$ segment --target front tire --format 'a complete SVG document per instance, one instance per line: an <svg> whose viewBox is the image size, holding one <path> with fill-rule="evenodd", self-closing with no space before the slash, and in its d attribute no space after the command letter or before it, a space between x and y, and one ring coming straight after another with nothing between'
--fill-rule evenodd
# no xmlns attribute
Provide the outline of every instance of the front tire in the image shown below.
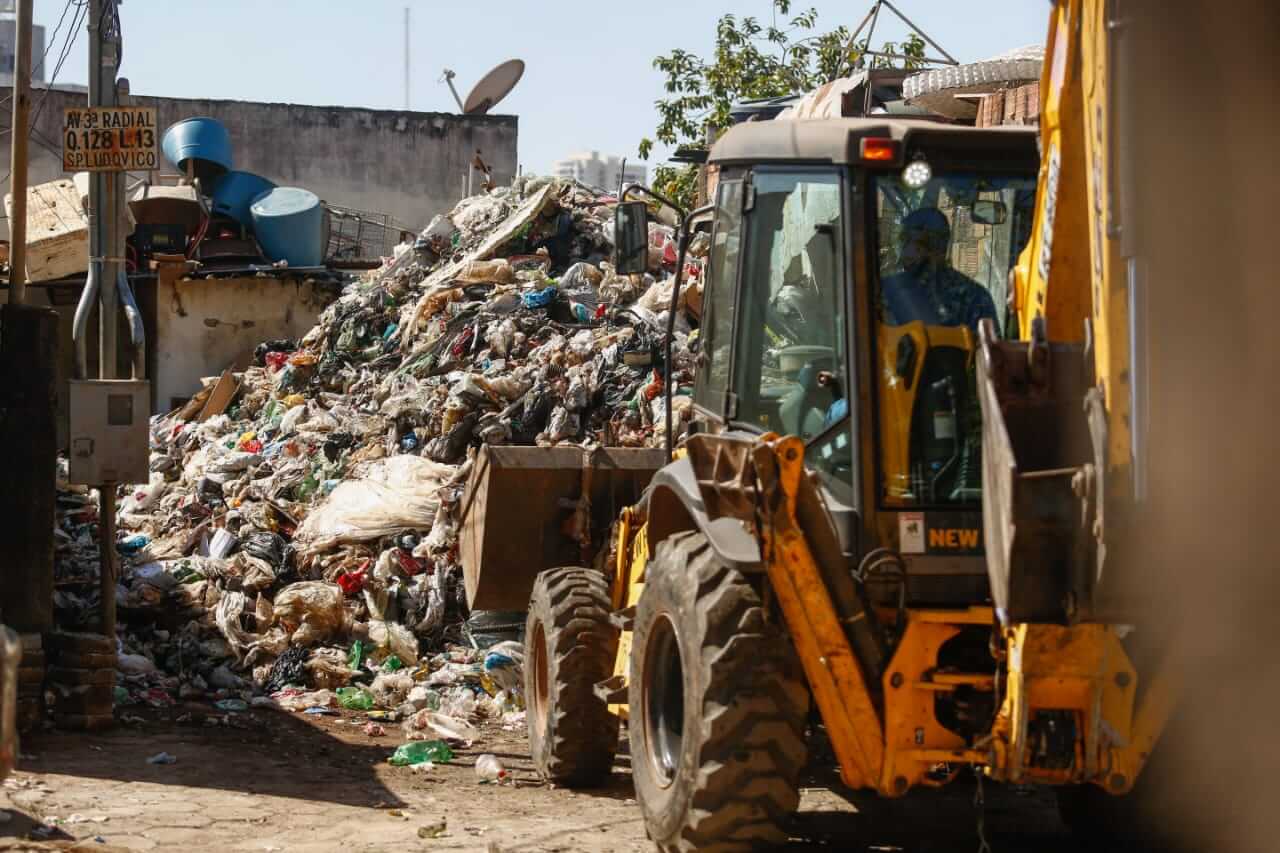
<svg viewBox="0 0 1280 853"><path fill-rule="evenodd" d="M610 599L607 581L599 571L568 566L549 570L536 577L526 624L524 679L531 758L540 775L549 781L574 787L589 787L602 784L610 774L619 739L620 720L596 694L593 687L613 674L620 632L610 623Z"/></svg>
<svg viewBox="0 0 1280 853"><path fill-rule="evenodd" d="M806 759L804 729L808 705L808 690L797 672L789 642L767 620L759 595L741 572L722 565L702 533L680 533L660 543L645 570L645 586L637 608L629 687L629 735L635 788L650 837L662 852L743 851L787 841L784 825L799 805L799 774Z"/></svg>

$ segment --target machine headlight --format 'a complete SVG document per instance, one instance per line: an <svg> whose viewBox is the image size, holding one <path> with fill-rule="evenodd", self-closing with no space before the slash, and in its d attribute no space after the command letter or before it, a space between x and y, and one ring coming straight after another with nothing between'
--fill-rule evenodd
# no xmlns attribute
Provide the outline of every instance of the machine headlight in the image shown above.
<svg viewBox="0 0 1280 853"><path fill-rule="evenodd" d="M903 169L902 180L905 185L912 189L919 189L925 186L932 178L932 170L929 164L922 155L918 155Z"/></svg>

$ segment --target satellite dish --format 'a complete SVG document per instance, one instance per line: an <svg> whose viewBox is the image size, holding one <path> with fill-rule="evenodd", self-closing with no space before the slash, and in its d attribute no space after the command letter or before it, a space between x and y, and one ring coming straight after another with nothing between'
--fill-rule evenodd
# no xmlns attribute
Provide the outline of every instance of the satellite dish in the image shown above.
<svg viewBox="0 0 1280 853"><path fill-rule="evenodd" d="M525 67L524 61L517 59L513 59L499 65L490 71L473 87L462 106L462 113L469 115L485 115L512 90L522 77Z"/></svg>

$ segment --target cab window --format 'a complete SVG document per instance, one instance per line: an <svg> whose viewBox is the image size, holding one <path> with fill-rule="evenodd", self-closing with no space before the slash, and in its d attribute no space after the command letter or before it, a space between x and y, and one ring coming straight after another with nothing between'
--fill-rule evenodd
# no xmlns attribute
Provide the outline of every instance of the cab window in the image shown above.
<svg viewBox="0 0 1280 853"><path fill-rule="evenodd" d="M717 195L703 315L699 331L700 343L694 393L694 403L718 417L725 415L725 394L728 387L733 321L733 309L741 239L742 180L720 182Z"/></svg>
<svg viewBox="0 0 1280 853"><path fill-rule="evenodd" d="M907 187L896 172L873 178L878 245L873 310L877 320L877 392L879 412L879 474L882 502L895 506L977 504L981 498L981 424L974 369L978 325L990 319L1001 336L1009 326L1007 303L1010 271L1029 236L1034 204L1035 176L964 173L935 174L924 187Z"/></svg>
<svg viewBox="0 0 1280 853"><path fill-rule="evenodd" d="M751 178L754 196L745 217L745 246L733 365L734 420L765 430L812 440L848 414L844 396L847 391L845 340L845 290L841 285L843 262L840 176L836 170L756 170Z"/></svg>

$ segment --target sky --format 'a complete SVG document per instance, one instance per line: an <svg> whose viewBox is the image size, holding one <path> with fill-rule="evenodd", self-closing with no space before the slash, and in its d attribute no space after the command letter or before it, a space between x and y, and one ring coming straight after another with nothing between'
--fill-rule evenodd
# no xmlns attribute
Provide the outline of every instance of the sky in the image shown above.
<svg viewBox="0 0 1280 853"><path fill-rule="evenodd" d="M652 135L658 117L653 103L664 95L662 75L651 67L654 57L678 47L705 56L713 46L717 19L726 12L770 20L769 0L708 0L621 2L610 0L471 0L462 3L439 0L217 0L123 0L120 11L124 42L122 73L137 95L248 100L393 109L404 109L404 8L410 8L410 109L425 111L457 111L449 89L440 79L443 68L453 69L461 96L493 65L518 57L527 63L522 81L494 112L519 115L519 161L526 172L546 172L554 161L577 151L594 150L636 161L639 139ZM895 5L961 62L981 60L1016 47L1044 42L1050 4L1033 0L896 0ZM796 1L792 11L816 7L821 29L858 25L872 1L810 2ZM72 15L54 40L53 32L67 0L34 0L34 22L45 26L50 46L47 73L52 71ZM82 26L57 81L86 83L87 38ZM900 40L906 31L885 8L874 41ZM650 164L662 161L665 148L651 154Z"/></svg>

